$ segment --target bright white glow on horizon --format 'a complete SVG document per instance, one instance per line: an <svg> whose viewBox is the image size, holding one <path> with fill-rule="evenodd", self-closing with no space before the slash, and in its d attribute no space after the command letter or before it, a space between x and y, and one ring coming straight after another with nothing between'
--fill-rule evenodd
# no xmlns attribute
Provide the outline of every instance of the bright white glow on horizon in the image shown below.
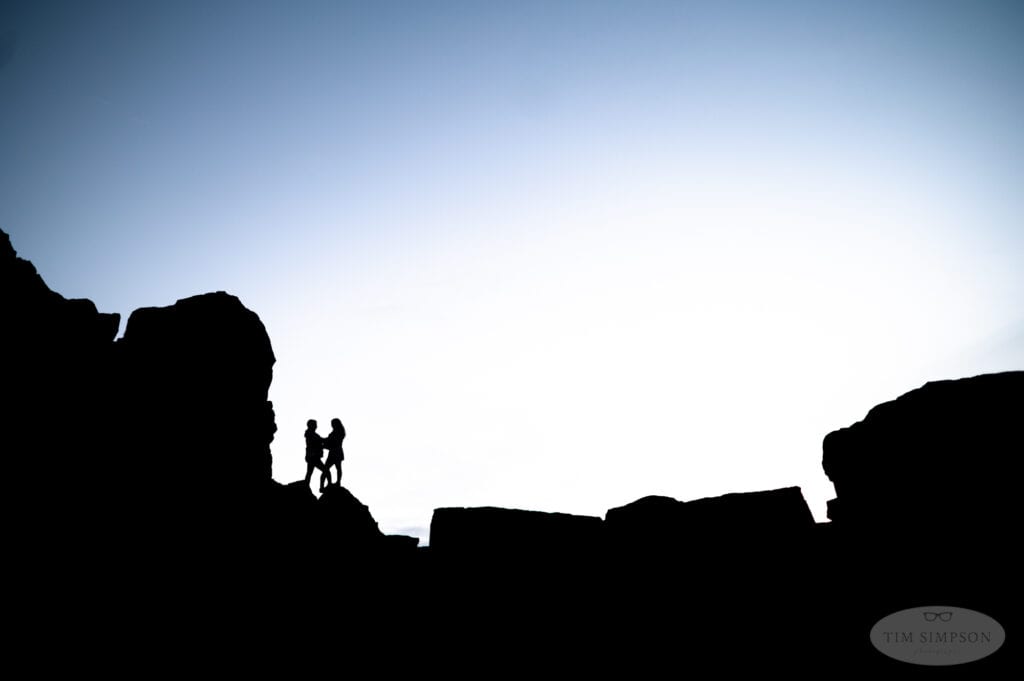
<svg viewBox="0 0 1024 681"><path fill-rule="evenodd" d="M300 426L309 415L322 420L343 413L350 434L346 472L356 489L379 490L380 499L366 498L387 528L423 527L435 507L493 505L601 515L609 508L650 493L689 498L799 484L819 520L834 490L819 468L823 435L861 418L871 406L932 380L950 377L955 354L998 331L998 313L978 304L991 294L975 281L955 276L976 247L951 217L928 203L909 199L892 177L859 187L851 177L810 176L746 182L733 172L728 178L680 178L676 186L657 186L649 175L611 199L605 191L578 197L563 195L540 215L528 208L485 225L499 235L426 246L412 258L386 265L365 280L325 267L322 283L331 294L288 311L290 328L314 329L313 335L275 340L280 363L294 356L323 358L292 386L277 379L273 393L293 396L278 409L280 431L274 474L283 481L301 477Z"/></svg>

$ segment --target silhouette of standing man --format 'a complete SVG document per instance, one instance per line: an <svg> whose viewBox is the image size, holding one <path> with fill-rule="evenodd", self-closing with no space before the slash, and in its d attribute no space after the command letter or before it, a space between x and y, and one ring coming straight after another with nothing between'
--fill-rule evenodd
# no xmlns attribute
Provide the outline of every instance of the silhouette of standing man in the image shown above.
<svg viewBox="0 0 1024 681"><path fill-rule="evenodd" d="M317 423L314 419L307 420L307 429L305 432L306 449L305 460L307 464L307 470L305 478L307 486L311 479L313 470L318 468L321 472L320 488L322 493L324 486L324 476L328 473L322 461L324 443L324 439L316 433Z"/></svg>
<svg viewBox="0 0 1024 681"><path fill-rule="evenodd" d="M330 484L330 468L335 465L337 469L337 479L334 483L339 486L342 474L341 469L341 463L344 459L344 455L342 447L342 442L346 434L340 419L334 418L331 422L332 427L331 431L324 440L324 445L327 449L328 453L325 468L325 472L321 475L326 475L328 484Z"/></svg>

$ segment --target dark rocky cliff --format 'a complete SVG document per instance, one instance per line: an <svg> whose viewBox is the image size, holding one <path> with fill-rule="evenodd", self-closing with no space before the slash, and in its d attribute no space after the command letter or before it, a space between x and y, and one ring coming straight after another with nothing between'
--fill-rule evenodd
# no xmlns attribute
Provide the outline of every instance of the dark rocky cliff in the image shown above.
<svg viewBox="0 0 1024 681"><path fill-rule="evenodd" d="M115 342L120 316L100 313L89 300L69 300L50 290L31 264L17 256L6 233L0 232L0 316L4 321L0 352L5 364L0 438L9 479L23 481L4 497L28 560L26 571L41 575L59 572L61 562L87 552L97 557L87 572L109 583L111 578L129 580L196 549L212 562L235 563L253 554L292 564L267 548L328 535L334 556L351 551L371 552L405 543L385 541L365 506L342 487L317 501L307 489L300 493L271 479L271 446L277 426L268 396L275 358L264 324L235 297L221 291L183 299L170 306L139 309L130 314L123 337Z"/></svg>
<svg viewBox="0 0 1024 681"><path fill-rule="evenodd" d="M110 378L113 343L119 324L119 315L99 313L91 301L65 298L49 289L32 264L17 257L7 234L0 230L0 316L3 320L3 331L0 335L0 356L3 362L3 425L1 435L7 452L25 452L20 456L8 455L5 464L16 479L28 479L34 473L46 473L52 463L64 459L58 455L83 442L88 445L103 429L95 415L102 412ZM64 477L50 472L50 484L59 483ZM93 467L87 458L79 468L87 472Z"/></svg>
<svg viewBox="0 0 1024 681"><path fill-rule="evenodd" d="M182 299L170 307L137 309L129 318L123 338L116 343L116 374L118 378L118 423L114 445L118 451L120 465L138 480L146 481L146 495L165 497L157 502L161 507L181 505L180 490L189 490L187 504L194 509L215 505L225 511L259 501L271 482L271 445L276 429L273 408L267 399L275 359L267 333L260 319L234 296L219 292Z"/></svg>
<svg viewBox="0 0 1024 681"><path fill-rule="evenodd" d="M912 534L979 535L1005 524L1015 514L1016 462L1021 450L1024 403L1024 372L1017 371L930 383L871 409L862 421L827 434L823 444L823 469L836 488L837 497L829 505L829 518L847 530L889 535L913 528Z"/></svg>

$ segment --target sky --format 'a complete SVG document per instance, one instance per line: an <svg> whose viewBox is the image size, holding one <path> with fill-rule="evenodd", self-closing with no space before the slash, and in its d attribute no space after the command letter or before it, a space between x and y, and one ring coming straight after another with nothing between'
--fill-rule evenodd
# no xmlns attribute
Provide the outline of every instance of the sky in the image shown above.
<svg viewBox="0 0 1024 681"><path fill-rule="evenodd" d="M1024 5L1016 2L651 2L481 2L33 2L0 5L0 225L53 289L127 318L131 311L218 289L235 294L265 322L277 359L271 391L279 429L273 447L275 480L302 478L305 420L341 418L346 427L344 482L388 532L427 536L432 508L488 505L597 515L651 493L683 499L798 485L819 521L834 490L820 468L823 435L861 419L871 407L930 381L1024 367Z"/></svg>

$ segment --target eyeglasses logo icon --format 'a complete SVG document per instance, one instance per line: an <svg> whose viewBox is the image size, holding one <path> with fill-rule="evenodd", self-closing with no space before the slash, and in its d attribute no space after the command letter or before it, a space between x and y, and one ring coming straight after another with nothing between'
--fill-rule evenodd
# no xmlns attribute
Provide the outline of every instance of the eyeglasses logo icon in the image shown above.
<svg viewBox="0 0 1024 681"><path fill-rule="evenodd" d="M953 615L952 611L935 612L929 611L924 611L923 614L925 620L929 622L933 622L937 620L943 622L949 622Z"/></svg>

